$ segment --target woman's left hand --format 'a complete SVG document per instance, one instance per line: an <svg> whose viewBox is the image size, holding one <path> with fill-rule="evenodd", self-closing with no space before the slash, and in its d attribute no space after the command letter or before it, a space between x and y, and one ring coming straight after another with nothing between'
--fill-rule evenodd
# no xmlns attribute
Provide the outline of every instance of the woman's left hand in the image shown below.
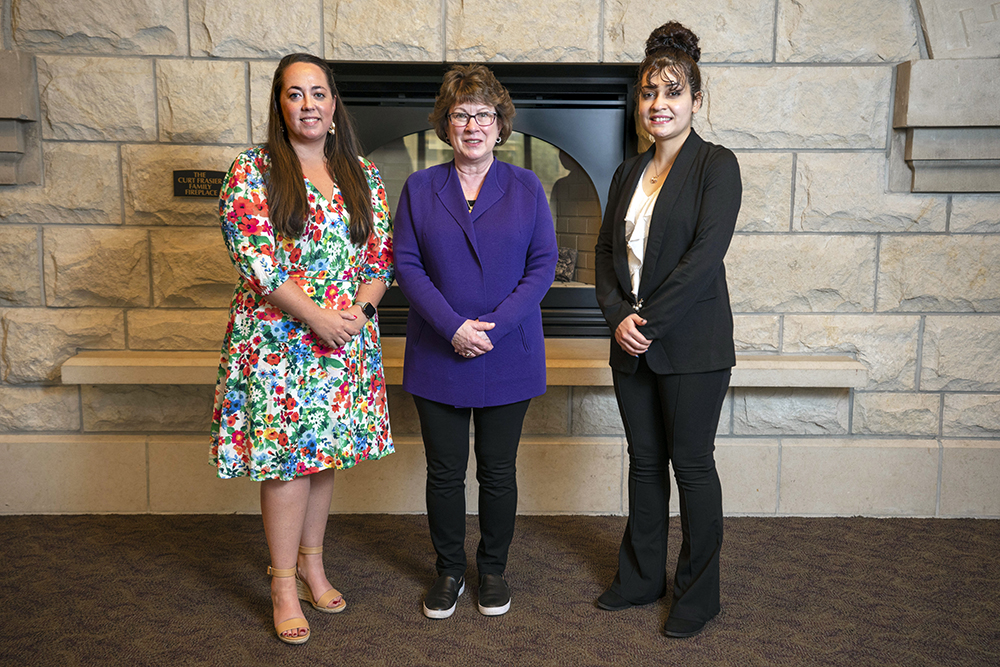
<svg viewBox="0 0 1000 667"><path fill-rule="evenodd" d="M474 358L493 349L493 345L486 332L494 327L496 323L484 322L477 320L466 320L453 336L452 341L453 347L456 353L467 358Z"/></svg>
<svg viewBox="0 0 1000 667"><path fill-rule="evenodd" d="M360 305L355 304L340 312L354 316L354 318L344 317L347 322L347 327L352 336L359 334L364 328L368 321Z"/></svg>

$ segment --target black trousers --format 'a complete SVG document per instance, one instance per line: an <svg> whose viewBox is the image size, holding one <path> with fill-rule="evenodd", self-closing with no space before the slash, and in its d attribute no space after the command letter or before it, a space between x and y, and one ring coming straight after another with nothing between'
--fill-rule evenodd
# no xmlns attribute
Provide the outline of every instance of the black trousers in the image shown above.
<svg viewBox="0 0 1000 667"><path fill-rule="evenodd" d="M459 408L414 396L421 426L427 464L426 498L431 539L437 555L436 568L439 575L464 576L467 564L464 546L466 521L465 480L469 457L469 434L470 412L475 428L476 477L479 484L479 518L481 537L476 556L479 575L504 573L514 529L517 503L516 456L524 417L531 399L512 404L480 408Z"/></svg>
<svg viewBox="0 0 1000 667"><path fill-rule="evenodd" d="M629 458L629 515L619 551L619 567L611 589L633 604L647 604L666 594L666 564L669 492L668 462L672 465L679 492L682 543L674 577L671 617L699 622L711 619L720 611L719 557L723 536L722 491L714 460L714 442L723 401L729 385L731 369L695 374L659 375L650 370L642 356L637 370L632 376L613 371L614 386L627 437Z"/></svg>

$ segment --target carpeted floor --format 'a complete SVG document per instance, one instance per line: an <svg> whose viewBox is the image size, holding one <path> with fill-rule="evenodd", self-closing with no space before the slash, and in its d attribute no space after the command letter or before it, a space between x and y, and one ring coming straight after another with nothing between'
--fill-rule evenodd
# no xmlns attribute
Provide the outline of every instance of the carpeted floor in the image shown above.
<svg viewBox="0 0 1000 667"><path fill-rule="evenodd" d="M520 517L507 571L514 595L510 614L488 619L477 613L475 585L461 599L455 616L430 622L419 613L422 594L433 578L433 556L424 515L333 515L326 541L328 574L349 601L348 610L334 616L306 610L314 635L306 646L281 645L273 633L265 568L268 560L260 519L255 516L10 516L0 517L0 665L359 665L672 665L695 666L930 665L1000 665L1000 521L970 520L827 518L728 518L723 553L723 613L693 640L668 640L660 632L668 611L667 601L615 613L600 611L592 602L613 576L623 517ZM477 533L475 517L470 517L467 550L473 560ZM679 545L679 525L672 520L671 560Z"/></svg>

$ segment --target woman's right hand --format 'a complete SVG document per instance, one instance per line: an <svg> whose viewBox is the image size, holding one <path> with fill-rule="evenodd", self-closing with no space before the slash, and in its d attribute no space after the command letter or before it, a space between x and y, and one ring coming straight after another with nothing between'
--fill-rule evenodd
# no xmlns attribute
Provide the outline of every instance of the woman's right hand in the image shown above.
<svg viewBox="0 0 1000 667"><path fill-rule="evenodd" d="M453 348L457 354L467 358L474 358L493 349L493 344L485 332L494 328L496 323L484 322L477 320L466 320L455 333L452 339Z"/></svg>
<svg viewBox="0 0 1000 667"><path fill-rule="evenodd" d="M619 345L629 354L633 356L637 356L646 352L652 341L646 338L636 327L644 325L648 322L636 313L632 313L621 322L615 331L615 338Z"/></svg>
<svg viewBox="0 0 1000 667"><path fill-rule="evenodd" d="M341 347L361 331L366 322L348 310L325 309L313 302L293 280L289 279L264 297L266 301L309 326L316 335L328 346L335 349Z"/></svg>

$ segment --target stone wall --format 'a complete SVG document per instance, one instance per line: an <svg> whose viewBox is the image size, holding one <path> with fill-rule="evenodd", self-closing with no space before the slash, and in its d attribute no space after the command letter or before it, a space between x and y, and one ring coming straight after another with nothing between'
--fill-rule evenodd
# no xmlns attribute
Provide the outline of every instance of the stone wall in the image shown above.
<svg viewBox="0 0 1000 667"><path fill-rule="evenodd" d="M170 175L174 169L226 169L240 148L263 138L267 91L276 58L303 49L331 59L457 61L637 61L648 30L668 19L682 20L702 37L706 102L695 124L702 136L738 152L746 190L736 236L727 259L739 350L769 353L850 353L867 366L870 384L862 389L731 389L720 426L719 451L729 513L1000 516L1000 195L902 194L889 187L894 65L927 56L915 0L742 0L686 0L656 5L613 0L542 0L524 4L489 0L287 0L91 0L79 3L18 0L3 3L3 47L36 57L44 168L43 186L0 186L0 448L9 464L0 476L0 512L147 511L255 511L253 484L215 483L206 460L211 388L196 386L63 386L59 366L79 349L214 350L220 344L234 275L218 231L214 201L173 197ZM530 408L521 463L523 511L621 513L626 456L613 395L603 388L554 387ZM335 507L342 511L421 511L422 460L412 401L393 387L390 410L401 453L343 476Z"/></svg>

